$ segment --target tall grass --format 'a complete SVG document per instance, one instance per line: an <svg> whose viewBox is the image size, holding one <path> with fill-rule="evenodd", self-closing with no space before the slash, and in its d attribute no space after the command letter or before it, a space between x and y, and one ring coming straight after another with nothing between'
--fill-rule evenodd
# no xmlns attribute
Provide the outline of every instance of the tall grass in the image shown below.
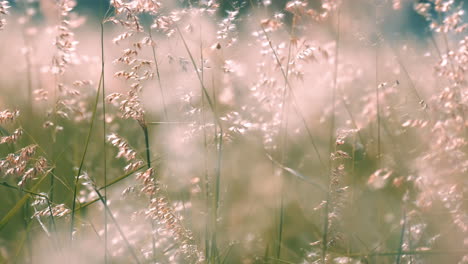
<svg viewBox="0 0 468 264"><path fill-rule="evenodd" d="M0 62L0 86L2 90L0 120L0 263L443 263L464 263L468 262L467 160L468 58L467 20L463 4L448 0L431 0L423 2L358 0L354 1L208 1L100 0L98 16L82 8L83 2L72 0L43 0L39 1L0 1ZM424 28L407 21L417 19L424 23Z"/></svg>

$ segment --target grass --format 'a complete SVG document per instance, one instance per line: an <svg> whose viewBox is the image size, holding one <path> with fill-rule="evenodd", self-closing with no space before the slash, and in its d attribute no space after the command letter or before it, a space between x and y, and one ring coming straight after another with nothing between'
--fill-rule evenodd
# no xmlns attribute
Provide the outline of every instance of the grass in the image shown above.
<svg viewBox="0 0 468 264"><path fill-rule="evenodd" d="M227 4L202 1L176 3L149 1L111 1L106 14L102 14L108 3L102 0L99 18L69 1L26 3L9 8L10 2L0 1L1 36L12 45L0 45L2 104L0 111L0 227L0 263L271 263L463 263L468 259L465 187L467 166L466 111L466 46L463 7L444 0L411 5L398 1L376 2L365 0L347 1L231 1ZM395 34L406 28L431 32L430 36ZM427 28L419 28L408 22L416 16L427 22Z"/></svg>

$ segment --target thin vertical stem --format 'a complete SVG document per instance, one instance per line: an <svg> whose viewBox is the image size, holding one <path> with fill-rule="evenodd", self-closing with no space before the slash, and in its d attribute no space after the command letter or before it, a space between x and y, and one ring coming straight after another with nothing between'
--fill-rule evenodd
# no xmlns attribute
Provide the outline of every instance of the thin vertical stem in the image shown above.
<svg viewBox="0 0 468 264"><path fill-rule="evenodd" d="M160 73L158 59L157 61L156 51L153 43L152 32L151 28L150 26L149 32L149 36L152 42L151 44L153 59L155 66L159 90L161 97L161 101L163 108L165 121L169 121L168 116L168 112L166 103L165 94L162 86Z"/></svg>
<svg viewBox="0 0 468 264"><path fill-rule="evenodd" d="M107 161L106 138L106 120L105 89L105 68L104 45L104 24L103 20L100 24L101 33L100 37L101 53L101 63L102 85L102 104L103 118L102 122L103 126L103 168L104 186L107 186ZM108 214L104 213L104 238L105 254L104 259L105 263L108 263L108 255L107 251L108 239L108 222L107 215ZM107 203L107 187L104 190L104 202Z"/></svg>
<svg viewBox="0 0 468 264"><path fill-rule="evenodd" d="M151 167L151 163L149 137L148 129L146 123L143 122L139 122L144 134L146 154L147 166L148 169L152 168ZM153 220L149 220L151 221L152 233L151 238L152 236L152 255L154 261L156 257L156 240L154 236L155 228L155 224ZM153 198L152 196L151 199Z"/></svg>
<svg viewBox="0 0 468 264"><path fill-rule="evenodd" d="M401 262L401 258L403 250L404 238L405 231L406 227L406 220L407 222L406 215L406 210L407 209L403 208L403 213L402 226L400 236L398 251L396 258L396 264L400 264Z"/></svg>
<svg viewBox="0 0 468 264"><path fill-rule="evenodd" d="M208 213L210 209L210 198L209 200L210 194L209 189L208 164L208 146L206 126L205 98L203 95L201 98L201 111L203 131L204 156L204 183L206 204L206 208L205 231L204 229L205 234L204 239L205 237L205 256L207 260L210 255L210 241L209 237L210 227L210 214ZM202 38L203 40L202 31L202 24L200 23L200 56L201 82L204 83L204 66L203 45Z"/></svg>
<svg viewBox="0 0 468 264"><path fill-rule="evenodd" d="M217 126L215 126L215 138L214 140L217 144L217 157L215 171L215 186L213 204L212 221L213 227L211 247L211 258L213 264L217 258L219 260L217 244L217 231L218 227L217 225L219 212L220 194L221 170L223 139L223 132L222 128L219 122L219 131ZM216 94L216 89L214 80L214 76L212 76L213 102L213 111L216 117L217 113L216 109L217 107Z"/></svg>
<svg viewBox="0 0 468 264"><path fill-rule="evenodd" d="M280 136L282 132L281 157L281 164L285 164L286 153L288 132L287 131L288 127L289 105L287 100L288 98L288 87L289 71L292 49L292 43L294 36L294 32L296 20L296 16L294 14L292 23L291 34L288 48L288 52L286 68L286 77L284 81L284 85L282 98L281 111ZM278 237L278 243L277 247L276 258L279 259L281 254L282 241L284 224L284 208L285 184L282 176L280 180L281 185L280 212L279 216ZM284 171L281 171L281 177Z"/></svg>
<svg viewBox="0 0 468 264"><path fill-rule="evenodd" d="M220 188L221 168L222 157L222 153L223 129L220 117L216 110L216 107L214 99L212 99L202 80L200 72L197 66L194 58L183 35L178 26L175 27L182 41L191 61L193 67L201 86L203 94L213 114L214 124L215 122L215 128L220 130L215 132L215 135L218 135L215 141L217 142L217 157L215 173L216 180L215 187L215 193L213 201L213 229L211 249L211 261L215 262L216 248L216 235L217 217L219 205Z"/></svg>
<svg viewBox="0 0 468 264"><path fill-rule="evenodd" d="M332 106L332 110L330 124L329 152L328 179L326 201L324 211L324 215L322 241L322 261L324 264L326 259L328 248L328 231L330 223L329 220L329 214L331 197L330 190L330 185L333 175L333 162L331 156L334 151L335 145L335 134L336 104L337 84L338 72L339 54L340 32L340 7L338 7L337 14L337 29L335 49L334 68L333 78L332 95L331 102Z"/></svg>
<svg viewBox="0 0 468 264"><path fill-rule="evenodd" d="M147 124L140 123L140 124L142 128L144 133L145 143L145 148L147 164L148 169L151 168L150 148L149 140L149 136L148 129L146 125Z"/></svg>
<svg viewBox="0 0 468 264"><path fill-rule="evenodd" d="M26 241L28 253L29 261L27 262L32 263L33 258L32 255L32 242L31 237L28 231L28 221L30 217L28 213L29 211L29 202L26 202L23 207L23 219L24 229L26 233Z"/></svg>
<svg viewBox="0 0 468 264"><path fill-rule="evenodd" d="M78 181L82 171L84 164L85 159L88 149L94 124L97 111L97 106L99 101L99 97L101 92L101 87L103 79L103 72L101 74L98 86L98 91L97 91L92 113L91 122L86 139L84 148L80 163L74 182L74 187L72 199L72 205L71 220L69 237L71 244L73 239L73 234L75 222L76 197L78 192Z"/></svg>
<svg viewBox="0 0 468 264"><path fill-rule="evenodd" d="M379 32L378 27L378 4L376 1L375 6L375 31L376 35L375 52L375 81L376 105L377 130L377 156L378 166L380 166L381 154L381 127L380 104L380 100L379 77L379 51L380 41L378 33Z"/></svg>
<svg viewBox="0 0 468 264"><path fill-rule="evenodd" d="M322 172L326 173L326 166L321 156L314 138L310 129L308 126L305 118L299 107L294 91L289 81L285 71L283 68L281 61L273 46L272 42L268 34L262 25L261 28L268 42L276 61L279 66L284 79L285 79L290 92L291 100L291 104L295 110L296 114L300 119L308 135L310 141L321 165Z"/></svg>
<svg viewBox="0 0 468 264"><path fill-rule="evenodd" d="M113 215L104 198L97 188L95 187L94 186L94 191L98 194L100 201L103 203L105 210L109 215L117 230L121 236L130 254L133 258L135 262L139 264L140 262L133 248L126 237L120 226Z"/></svg>

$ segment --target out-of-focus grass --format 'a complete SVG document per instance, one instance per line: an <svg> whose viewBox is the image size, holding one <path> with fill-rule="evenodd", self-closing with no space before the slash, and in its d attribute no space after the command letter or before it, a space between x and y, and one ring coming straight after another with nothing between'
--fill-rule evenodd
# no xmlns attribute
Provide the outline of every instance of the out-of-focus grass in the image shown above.
<svg viewBox="0 0 468 264"><path fill-rule="evenodd" d="M49 170L20 189L17 177L0 172L0 263L61 263L68 259L76 262L104 263L153 262L196 263L194 255L200 253L202 263L462 263L467 255L464 200L466 185L443 152L448 149L458 152L460 171L465 166L466 146L452 123L459 124L466 110L466 82L451 80L450 73L433 75L433 67L440 59L437 53L458 45L458 36L398 41L385 31L381 23L394 23L391 14L402 15L385 3L377 6L367 1L359 1L363 10L345 2L321 21L306 19L304 10L322 12L327 10L307 9L301 4L284 12L287 20L273 14L273 7L257 5L255 1L237 7L251 12L227 21L204 13L208 7L186 6L174 23L172 36L168 37L159 28L149 34L147 26L116 46L111 41L122 30L108 22L103 28L104 36L100 38L96 21L90 21L74 36L82 42L63 76L47 73L46 67L54 53L49 47L54 31L42 35L32 32L35 25L11 22L2 34L13 43L24 43L27 52L1 44L1 108L21 110L17 121L1 123L3 136L21 126L24 132L16 143L0 145L1 160L30 144L38 145L34 159L41 155L48 160ZM145 114L134 113L127 119L120 118L118 106L107 104L104 112L105 97L114 92L127 93L132 82L142 84L143 90L133 89ZM138 72L134 67L111 62L123 54L121 49L133 49L139 53L129 58L147 60L153 77L146 80L122 80L111 76L118 70ZM63 216L32 217L36 209L30 204L43 195L54 205L62 204L72 211ZM132 173L122 170L131 161L114 157L122 149L136 151L134 159L143 161ZM29 87L49 91L49 101L35 102L27 91ZM127 140L128 145L114 147L104 136L115 133ZM153 38L156 45L139 48L133 43L145 37ZM451 94L439 95L446 87L461 90L461 97ZM453 57L448 63L463 68L462 59ZM223 25L234 23L226 33L227 38L220 37ZM142 176L147 168L155 171L150 179ZM91 80L82 86L72 84L78 80ZM72 87L80 94L62 92ZM100 61L101 51L104 55L105 71ZM438 134L439 130L447 131L447 138ZM156 17L168 11L159 8ZM123 107L127 113L135 105ZM46 128L46 120L55 123ZM61 109L69 116L60 115Z"/></svg>

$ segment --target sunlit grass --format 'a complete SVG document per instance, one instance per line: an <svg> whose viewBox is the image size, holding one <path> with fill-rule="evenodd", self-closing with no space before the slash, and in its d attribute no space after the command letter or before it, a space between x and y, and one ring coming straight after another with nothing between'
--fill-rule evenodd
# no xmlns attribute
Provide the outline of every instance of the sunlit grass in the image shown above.
<svg viewBox="0 0 468 264"><path fill-rule="evenodd" d="M227 1L219 4L215 1L99 1L95 15L83 9L79 0L40 1L0 1L0 57L2 68L0 72L0 200L0 263L415 263L465 263L468 259L468 220L466 199L468 90L466 81L468 43L463 6L448 0L412 3L401 1ZM427 21L425 29L406 21L417 18ZM422 33L403 34L405 27Z"/></svg>

